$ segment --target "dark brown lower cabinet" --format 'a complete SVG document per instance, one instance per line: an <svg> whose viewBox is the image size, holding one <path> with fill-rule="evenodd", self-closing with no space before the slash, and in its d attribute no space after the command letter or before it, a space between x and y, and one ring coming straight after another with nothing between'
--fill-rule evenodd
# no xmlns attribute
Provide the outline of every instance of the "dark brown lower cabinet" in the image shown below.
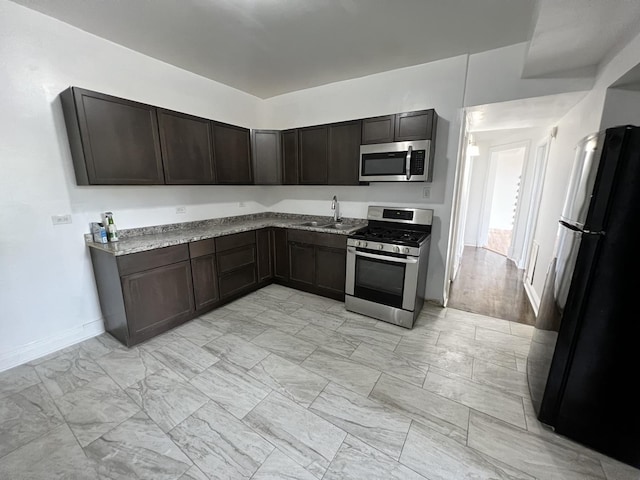
<svg viewBox="0 0 640 480"><path fill-rule="evenodd" d="M287 236L287 230L283 228L274 228L272 231L272 241L273 271L274 278L279 280L286 281L289 279L289 258Z"/></svg>
<svg viewBox="0 0 640 480"><path fill-rule="evenodd" d="M288 234L289 266L289 283L292 287L297 288L321 295L342 300L345 292L346 254L346 236L306 231L290 230Z"/></svg>
<svg viewBox="0 0 640 480"><path fill-rule="evenodd" d="M194 301L192 293L192 281L191 266L189 260L178 263L160 267L122 277L122 288L129 332L132 343L148 338L162 331L166 330L169 325L174 326L191 318L194 308Z"/></svg>
<svg viewBox="0 0 640 480"><path fill-rule="evenodd" d="M216 249L220 296L221 300L228 299L255 289L257 285L257 270L256 237L255 231L250 231L216 238Z"/></svg>
<svg viewBox="0 0 640 480"><path fill-rule="evenodd" d="M345 290L346 260L346 250L321 246L316 246L315 257L316 284L319 289L328 290L344 296Z"/></svg>
<svg viewBox="0 0 640 480"><path fill-rule="evenodd" d="M258 282L262 283L270 281L273 277L272 241L273 233L274 235L273 229L269 228L267 228L256 231L257 261L257 268Z"/></svg>
<svg viewBox="0 0 640 480"><path fill-rule="evenodd" d="M289 273L289 279L293 282L297 282L313 286L315 278L315 247L312 245L304 244L293 242L289 242L289 264L290 268Z"/></svg>
<svg viewBox="0 0 640 480"><path fill-rule="evenodd" d="M98 293L106 330L126 346L138 344L273 281L296 288L336 299L344 299L346 236L282 228L267 228L256 231L245 232L137 253L117 256L96 248L90 249Z"/></svg>
<svg viewBox="0 0 640 480"><path fill-rule="evenodd" d="M218 279L216 264L216 257L214 253L207 255L191 259L191 266L193 278L193 282L195 305L196 311L203 311L214 307L219 300Z"/></svg>

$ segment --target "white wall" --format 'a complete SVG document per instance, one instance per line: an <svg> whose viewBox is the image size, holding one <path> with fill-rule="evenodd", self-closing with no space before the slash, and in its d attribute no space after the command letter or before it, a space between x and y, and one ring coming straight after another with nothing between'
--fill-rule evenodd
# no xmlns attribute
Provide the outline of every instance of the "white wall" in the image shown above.
<svg viewBox="0 0 640 480"><path fill-rule="evenodd" d="M603 114L608 87L630 70L640 63L640 35L638 35L615 54L611 55L607 63L599 68L594 87L581 101L559 121L557 137L551 144L539 216L534 240L540 245L534 281L532 287L539 299L543 289L546 273L553 254L557 232L557 221L561 212L574 156L574 148L580 139L599 130L602 122L609 122L608 118L612 118L609 111L604 119Z"/></svg>
<svg viewBox="0 0 640 480"><path fill-rule="evenodd" d="M609 88L606 93L602 116L600 124L600 130L621 125L640 125L640 90L633 90L617 88Z"/></svg>
<svg viewBox="0 0 640 480"><path fill-rule="evenodd" d="M519 147L514 149L504 150L493 153L492 159L495 163L496 174L495 175L495 184L503 187L493 189L489 221L489 228L494 229L513 230L515 222L516 205L518 200L519 186L523 170L526 147Z"/></svg>
<svg viewBox="0 0 640 480"><path fill-rule="evenodd" d="M522 79L522 73L528 42L522 43L471 55L469 59L468 78L465 92L464 106L481 105L512 100L569 92L588 90L593 86L594 79L587 77L561 78L538 78Z"/></svg>
<svg viewBox="0 0 640 480"><path fill-rule="evenodd" d="M257 98L134 52L7 1L0 3L0 75L2 79L0 102L0 160L2 167L0 180L0 370L99 332L103 327L89 256L83 240L90 221L99 221L101 211L112 210L118 227L124 228L261 211L262 187L76 187L58 94L70 84L241 125L251 126L261 104ZM53 227L49 216L72 213L73 224ZM187 206L187 214L178 216L174 212L177 205ZM247 207L241 210L236 202L249 199Z"/></svg>

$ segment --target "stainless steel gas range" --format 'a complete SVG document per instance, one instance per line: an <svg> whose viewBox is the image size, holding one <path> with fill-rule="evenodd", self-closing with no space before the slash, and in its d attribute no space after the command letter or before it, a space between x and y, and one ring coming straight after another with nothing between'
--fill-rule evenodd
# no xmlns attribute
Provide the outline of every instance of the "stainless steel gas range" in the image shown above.
<svg viewBox="0 0 640 480"><path fill-rule="evenodd" d="M346 289L345 304L347 310L355 312L408 328L412 328L413 324L423 305L433 218L433 210L424 209L370 206L367 215L368 225L350 235L347 240Z"/></svg>

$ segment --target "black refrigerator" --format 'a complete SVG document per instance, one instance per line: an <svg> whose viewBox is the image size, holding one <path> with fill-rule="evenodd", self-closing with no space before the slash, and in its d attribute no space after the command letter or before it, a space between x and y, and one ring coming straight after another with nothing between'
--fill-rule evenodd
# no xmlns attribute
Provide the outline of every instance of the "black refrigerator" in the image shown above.
<svg viewBox="0 0 640 480"><path fill-rule="evenodd" d="M539 420L552 427L558 433L635 467L640 467L640 397L637 392L640 385L640 209L640 127L620 126L590 135L578 143L565 203L559 223L553 259L548 268L527 363L527 373L530 393Z"/></svg>

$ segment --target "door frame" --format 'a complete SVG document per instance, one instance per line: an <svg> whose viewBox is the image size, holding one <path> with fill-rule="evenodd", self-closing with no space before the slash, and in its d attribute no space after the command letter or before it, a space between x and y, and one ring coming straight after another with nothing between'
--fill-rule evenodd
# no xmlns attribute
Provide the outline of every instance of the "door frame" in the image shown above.
<svg viewBox="0 0 640 480"><path fill-rule="evenodd" d="M531 264L531 256L533 251L536 229L544 187L544 182L551 145L552 135L549 135L536 144L536 153L532 173L533 177L532 182L531 197L527 214L527 221L525 227L525 235L523 248L522 267L525 268L524 277L525 284L527 283L531 284L533 279L532 276L534 265ZM537 155L541 148L543 148L542 155Z"/></svg>
<svg viewBox="0 0 640 480"><path fill-rule="evenodd" d="M463 172L467 156L467 150L469 138L469 116L466 108L462 108L458 112L461 117L461 123L460 133L458 141L458 153L454 175L454 179L450 226L447 241L448 246L445 263L445 283L443 291L443 306L446 307L448 303L450 289L455 275L458 270L456 264L456 252L459 246L459 243L463 241L464 228L464 224L461 225L461 217L462 209L460 205L463 197Z"/></svg>

